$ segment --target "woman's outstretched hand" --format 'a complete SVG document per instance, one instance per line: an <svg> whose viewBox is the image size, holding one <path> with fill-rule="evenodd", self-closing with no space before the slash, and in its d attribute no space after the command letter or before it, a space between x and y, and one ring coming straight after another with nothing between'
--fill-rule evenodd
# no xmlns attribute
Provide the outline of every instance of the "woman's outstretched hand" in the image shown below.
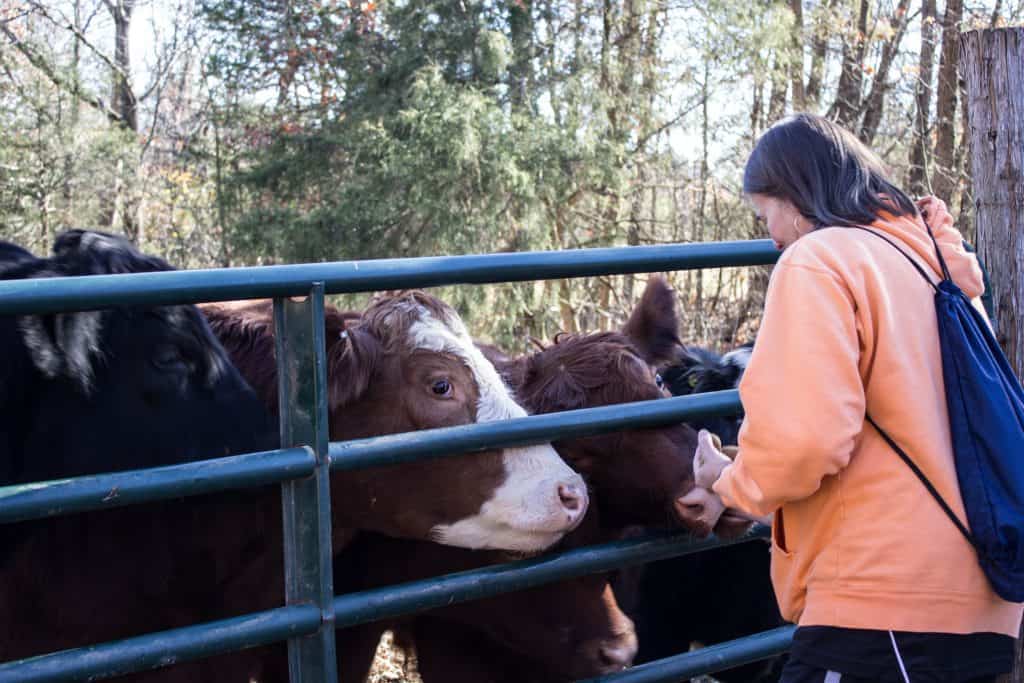
<svg viewBox="0 0 1024 683"><path fill-rule="evenodd" d="M698 443L694 458L693 465L696 486L709 490L718 479L725 467L732 463L730 458L721 452L721 443L717 436L703 429L698 434Z"/></svg>
<svg viewBox="0 0 1024 683"><path fill-rule="evenodd" d="M724 453L719 438L706 430L701 430L698 434L698 443L693 462L695 487L679 501L683 504L689 506L695 511L700 522L709 528L713 528L723 514L769 525L771 524L771 515L763 517L751 515L739 510L727 509L719 496L712 491L712 487L726 467L732 464L732 459ZM730 449L735 456L736 449Z"/></svg>

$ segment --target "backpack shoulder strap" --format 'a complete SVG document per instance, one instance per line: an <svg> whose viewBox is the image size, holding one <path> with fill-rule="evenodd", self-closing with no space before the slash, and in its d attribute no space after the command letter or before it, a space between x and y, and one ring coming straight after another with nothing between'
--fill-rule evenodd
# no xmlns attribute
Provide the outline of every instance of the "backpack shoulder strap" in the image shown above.
<svg viewBox="0 0 1024 683"><path fill-rule="evenodd" d="M896 244L893 240L878 232L862 226L848 226L863 231L876 236L888 243L901 254L905 257L908 261L928 283L934 290L938 291L938 287L933 281L931 276L922 268L920 264L903 249ZM945 263L940 254L940 260L944 273L948 274L945 267ZM931 235L930 229L929 234Z"/></svg>
<svg viewBox="0 0 1024 683"><path fill-rule="evenodd" d="M936 254L940 265L944 280L949 281L953 281L946 263L933 232L927 220L925 220L923 215L920 216L925 226L929 236L935 248Z"/></svg>
<svg viewBox="0 0 1024 683"><path fill-rule="evenodd" d="M866 415L866 419L888 444L901 458L918 478L936 501L945 513L980 556L981 551L970 532L953 511L920 469L906 453L873 419L870 415Z"/></svg>

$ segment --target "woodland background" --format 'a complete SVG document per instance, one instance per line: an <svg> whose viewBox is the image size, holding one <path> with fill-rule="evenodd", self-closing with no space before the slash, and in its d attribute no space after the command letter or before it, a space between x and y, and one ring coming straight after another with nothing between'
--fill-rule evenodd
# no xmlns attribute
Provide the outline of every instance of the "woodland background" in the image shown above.
<svg viewBox="0 0 1024 683"><path fill-rule="evenodd" d="M124 234L182 268L738 239L763 237L739 191L742 163L759 133L785 113L804 110L826 114L850 128L882 156L897 181L913 194L933 193L947 199L969 239L973 231L962 83L958 81L959 31L1022 22L1023 0L586 0L0 0L0 236L45 254L55 234L68 227L90 227ZM440 293L464 313L476 335L524 351L530 337L549 338L560 330L608 329L621 323L642 288L643 275L445 289ZM722 348L750 339L756 329L767 275L766 269L727 269L671 274L684 314L684 339Z"/></svg>

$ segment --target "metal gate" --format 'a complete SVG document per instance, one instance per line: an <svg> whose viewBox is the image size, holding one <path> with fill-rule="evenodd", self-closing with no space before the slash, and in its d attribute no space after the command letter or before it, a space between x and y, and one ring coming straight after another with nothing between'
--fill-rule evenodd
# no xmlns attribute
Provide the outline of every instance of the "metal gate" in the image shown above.
<svg viewBox="0 0 1024 683"><path fill-rule="evenodd" d="M285 532L286 605L272 610L1 664L0 681L92 680L287 640L291 681L308 683L337 680L333 629L535 586L555 580L692 553L724 544L714 540L695 541L685 534L664 532L456 574L338 596L331 591L330 501L327 483L331 472L609 432L626 428L662 426L689 419L737 412L741 406L734 390L333 443L328 443L323 312L325 294L462 284L477 284L689 269L772 264L779 254L769 240L401 259L7 281L0 282L0 315L61 312L131 305L163 305L273 297L280 393L282 449L164 467L0 488L0 524L280 482ZM793 627L786 627L639 666L590 681L627 682L679 681L772 656L789 648ZM766 536L764 529L738 542Z"/></svg>

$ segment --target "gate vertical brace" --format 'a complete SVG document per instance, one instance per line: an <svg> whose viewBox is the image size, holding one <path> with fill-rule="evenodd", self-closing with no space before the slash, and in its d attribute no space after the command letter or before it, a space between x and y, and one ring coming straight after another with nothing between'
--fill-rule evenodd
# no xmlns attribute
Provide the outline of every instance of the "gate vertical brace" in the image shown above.
<svg viewBox="0 0 1024 683"><path fill-rule="evenodd" d="M327 392L324 316L324 284L318 281L312 285L309 296L299 301L283 298L274 299L274 316L278 381L281 447L307 445L316 455L317 467L312 477L282 483L282 494L286 604L313 603L321 609L321 627L315 634L288 640L289 673L291 683L337 683L337 670L332 602L333 598L330 487L329 483Z"/></svg>

